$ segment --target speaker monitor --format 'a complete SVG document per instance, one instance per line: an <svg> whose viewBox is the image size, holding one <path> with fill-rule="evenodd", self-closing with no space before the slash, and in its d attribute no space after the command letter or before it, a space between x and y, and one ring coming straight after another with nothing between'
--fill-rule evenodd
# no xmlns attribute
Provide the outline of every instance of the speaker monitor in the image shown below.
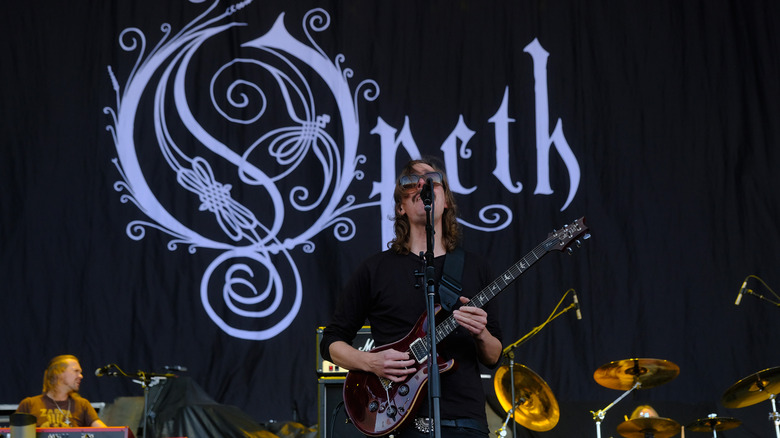
<svg viewBox="0 0 780 438"><path fill-rule="evenodd" d="M351 422L347 422L347 417L344 409L342 392L344 381L344 376L328 376L318 378L318 422L319 438L364 438L364 436Z"/></svg>

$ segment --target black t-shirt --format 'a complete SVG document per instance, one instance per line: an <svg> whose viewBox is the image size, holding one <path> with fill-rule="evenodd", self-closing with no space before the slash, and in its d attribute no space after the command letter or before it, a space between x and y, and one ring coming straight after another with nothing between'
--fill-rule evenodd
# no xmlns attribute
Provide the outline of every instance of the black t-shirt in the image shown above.
<svg viewBox="0 0 780 438"><path fill-rule="evenodd" d="M321 345L321 355L330 361L329 345L338 340L351 344L357 332L367 321L371 327L372 336L377 346L393 343L405 337L426 309L426 295L424 281L414 272L423 272L424 267L423 260L415 254L399 255L390 250L371 256L360 265L346 286L339 300L332 321L324 330ZM458 326L449 336L436 345L441 358L456 360L456 368L441 375L441 390L440 409L442 419L470 418L480 420L486 425L485 404L486 398L481 380L475 341L467 330ZM466 252L461 282L463 296L471 297L477 294L494 279L490 267L484 259L471 252ZM487 330L501 341L501 334L497 316L496 300L492 300L483 307L488 315ZM446 256L440 256L434 260L437 291ZM421 394L422 400L417 416L428 416L427 394Z"/></svg>

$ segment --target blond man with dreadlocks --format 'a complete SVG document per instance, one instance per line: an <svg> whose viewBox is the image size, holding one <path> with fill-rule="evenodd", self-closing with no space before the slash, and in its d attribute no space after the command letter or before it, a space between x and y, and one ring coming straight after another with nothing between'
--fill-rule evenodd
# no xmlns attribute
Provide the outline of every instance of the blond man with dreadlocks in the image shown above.
<svg viewBox="0 0 780 438"><path fill-rule="evenodd" d="M31 414L37 418L36 426L45 428L64 427L107 427L100 419L89 401L79 396L77 392L83 379L82 370L77 358L71 355L61 355L52 359L44 372L43 385L43 391L41 395L25 398L19 405L16 412Z"/></svg>
<svg viewBox="0 0 780 438"><path fill-rule="evenodd" d="M455 201L443 172L429 160L413 160L405 166L396 182L394 223L395 237L388 245L389 249L366 259L357 269L341 294L331 322L323 332L320 352L324 358L346 369L366 371L393 382L403 382L408 375L415 373L414 362L409 353L390 349L368 352L356 350L351 344L357 332L367 319L376 345L391 344L407 336L426 309L426 287L419 273L424 272L424 261L419 254L427 251L427 215L420 191L429 179L433 184L433 209L435 286L438 290L448 253L453 258L461 238ZM440 406L442 437L488 437L484 395L478 363L492 367L499 361L502 350L500 330L494 305L489 304L484 307L463 306L451 313L459 326L437 345L439 355L445 359L455 359L455 369L442 374ZM493 280L490 267L484 259L464 250L461 277L460 303L466 303ZM404 438L429 436L430 422L427 395L422 393L422 402L413 421L406 422L394 435Z"/></svg>

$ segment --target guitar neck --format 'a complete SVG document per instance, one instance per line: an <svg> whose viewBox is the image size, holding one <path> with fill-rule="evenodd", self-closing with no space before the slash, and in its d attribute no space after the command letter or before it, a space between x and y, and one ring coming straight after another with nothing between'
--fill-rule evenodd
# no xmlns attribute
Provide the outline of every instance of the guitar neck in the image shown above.
<svg viewBox="0 0 780 438"><path fill-rule="evenodd" d="M464 305L481 308L485 305L513 282L525 271L559 243L559 239L554 236L548 238L514 264L501 275L476 295L472 297L470 302ZM452 315L450 315L436 327L436 343L439 343L459 326Z"/></svg>

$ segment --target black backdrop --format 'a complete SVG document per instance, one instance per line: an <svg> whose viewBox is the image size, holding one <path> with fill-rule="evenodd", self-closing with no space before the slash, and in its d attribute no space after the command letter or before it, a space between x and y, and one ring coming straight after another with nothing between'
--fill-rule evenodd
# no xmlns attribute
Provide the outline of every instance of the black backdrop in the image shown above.
<svg viewBox="0 0 780 438"><path fill-rule="evenodd" d="M340 287L360 258L383 248L387 178L412 154L460 158L446 165L463 185L458 202L466 225L466 246L492 258L499 273L535 246L553 229L584 215L594 237L571 256L555 253L545 257L500 297L506 344L516 340L548 316L566 289L578 290L584 320L566 314L516 351L518 360L545 378L562 406L561 425L547 434L595 434L590 411L601 409L621 394L596 384L592 372L610 361L636 357L662 358L680 365L680 376L665 385L637 392L608 412L604 428L607 435L637 403L648 402L683 424L713 413L740 418L746 423L725 436L770 436L769 403L729 411L718 402L726 389L752 372L780 365L778 308L751 295L733 305L740 286L749 274L748 288L768 297L778 284L779 200L777 177L780 106L780 6L777 2L679 1L634 2L576 1L480 2L263 1L232 3L134 1L47 2L4 2L0 16L0 75L2 79L0 237L3 321L0 402L13 403L40 390L40 375L49 357L66 352L79 356L86 371L81 393L95 402L141 393L138 385L126 379L94 378L91 369L114 362L127 371L162 371L163 365L181 365L216 400L239 407L258 420L316 422L315 329L327 323ZM273 333L262 339L244 339L221 328L206 310L200 295L220 303L227 263L212 263L227 254L250 266L257 295L260 309L267 309L266 282L288 317L237 318L224 304L213 307L225 322L247 333ZM205 201L176 182L186 156L211 162L214 179L199 173L201 188L215 181L230 185L233 207L216 211ZM306 157L294 166L267 157L271 130L292 126L311 133L323 114L317 143L288 147ZM132 38L121 33L135 27L146 43L144 52L122 49ZM258 172L237 172L236 155L258 145L247 159ZM280 17L290 39L280 33L253 45ZM247 105L226 99L231 82L247 95ZM552 139L548 162L536 163L546 147L537 147L537 137ZM303 16L312 13L330 20L306 28ZM173 57L192 48L186 70ZM307 186L309 198L289 198L298 186ZM523 185L520 191L500 182L497 173ZM550 57L531 57L534 40ZM286 107L281 89L299 91ZM247 178L277 175L267 186ZM537 182L549 170L549 193ZM179 96L172 75L183 70ZM379 94L366 99L362 91L379 87ZM481 217L480 208L504 205ZM168 83L155 100L155 86Z"/></svg>

